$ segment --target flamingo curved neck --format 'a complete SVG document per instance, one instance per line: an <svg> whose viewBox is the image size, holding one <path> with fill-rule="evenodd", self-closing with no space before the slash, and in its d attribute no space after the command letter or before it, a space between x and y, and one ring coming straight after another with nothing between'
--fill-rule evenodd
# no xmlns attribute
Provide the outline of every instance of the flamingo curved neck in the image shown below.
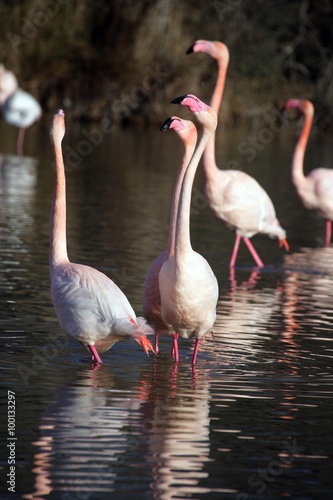
<svg viewBox="0 0 333 500"><path fill-rule="evenodd" d="M218 75L213 94L210 103L210 105L218 116L222 100L225 84L227 71L228 67L228 63L224 61L217 60L218 66ZM219 169L216 164L215 151L215 137L216 133L215 130L208 142L203 155L203 165L204 171L206 178L214 174L214 172Z"/></svg>
<svg viewBox="0 0 333 500"><path fill-rule="evenodd" d="M61 144L54 144L54 166L55 172L54 189L51 214L50 229L50 251L49 260L51 272L55 267L68 262L66 235L66 184L64 167Z"/></svg>
<svg viewBox="0 0 333 500"><path fill-rule="evenodd" d="M304 122L300 136L295 147L292 163L292 180L296 183L305 179L303 168L305 152L311 130L312 126L313 117L313 113L309 110L305 110L304 115Z"/></svg>
<svg viewBox="0 0 333 500"><path fill-rule="evenodd" d="M211 132L203 128L203 133L187 168L183 180L180 194L176 224L175 237L175 254L176 258L181 253L183 253L192 249L190 238L190 218L191 196L192 188L195 175L199 162L211 134Z"/></svg>
<svg viewBox="0 0 333 500"><path fill-rule="evenodd" d="M169 229L168 243L167 252L167 259L174 254L175 244L175 235L177 218L179 201L182 184L187 165L188 165L191 159L195 149L195 141L192 143L184 141L183 142L184 149L182 162L180 167L178 173L173 194L171 209Z"/></svg>

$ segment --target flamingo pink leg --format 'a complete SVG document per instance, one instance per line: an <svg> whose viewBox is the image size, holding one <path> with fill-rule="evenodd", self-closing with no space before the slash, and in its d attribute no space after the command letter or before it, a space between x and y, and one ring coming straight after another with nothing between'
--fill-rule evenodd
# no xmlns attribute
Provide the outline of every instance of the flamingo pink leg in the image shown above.
<svg viewBox="0 0 333 500"><path fill-rule="evenodd" d="M235 242L233 250L232 255L230 262L230 267L234 267L235 264L241 238L242 237L238 234L236 234Z"/></svg>
<svg viewBox="0 0 333 500"><path fill-rule="evenodd" d="M173 344L171 354L174 358L176 362L179 362L179 358L178 341L178 335L179 334L175 333L173 335Z"/></svg>
<svg viewBox="0 0 333 500"><path fill-rule="evenodd" d="M92 361L99 363L103 363L94 345L89 345L88 347L91 353L91 357Z"/></svg>
<svg viewBox="0 0 333 500"><path fill-rule="evenodd" d="M331 240L332 224L331 220L326 220L326 234L325 243L325 247L329 247L330 245Z"/></svg>
<svg viewBox="0 0 333 500"><path fill-rule="evenodd" d="M158 338L158 333L156 330L155 335L155 353L158 354L159 352L159 347L158 343L159 345Z"/></svg>
<svg viewBox="0 0 333 500"><path fill-rule="evenodd" d="M25 129L24 127L20 127L19 130L17 142L17 154L18 156L22 156L23 152L23 145L25 133Z"/></svg>
<svg viewBox="0 0 333 500"><path fill-rule="evenodd" d="M264 267L264 265L256 251L253 245L249 239L245 237L243 237L243 239L247 246L258 267Z"/></svg>
<svg viewBox="0 0 333 500"><path fill-rule="evenodd" d="M195 344L192 360L192 365L195 365L196 361L197 354L199 345L200 339L196 339Z"/></svg>

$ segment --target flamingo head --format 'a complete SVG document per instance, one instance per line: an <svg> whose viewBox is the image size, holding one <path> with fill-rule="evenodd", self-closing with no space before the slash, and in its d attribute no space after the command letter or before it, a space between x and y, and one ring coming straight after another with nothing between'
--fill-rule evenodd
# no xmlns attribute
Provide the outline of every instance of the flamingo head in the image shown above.
<svg viewBox="0 0 333 500"><path fill-rule="evenodd" d="M62 140L65 134L65 114L63 110L59 109L57 113L53 116L50 127L50 136L52 143L61 143Z"/></svg>
<svg viewBox="0 0 333 500"><path fill-rule="evenodd" d="M287 100L283 107L283 110L294 109L298 110L302 115L304 115L313 116L314 112L314 108L312 103L308 100L302 99L291 99Z"/></svg>
<svg viewBox="0 0 333 500"><path fill-rule="evenodd" d="M167 118L160 128L161 131L165 131L171 129L175 131L179 136L184 145L189 143L195 144L197 139L197 130L195 126L192 121L182 119L176 116L171 117Z"/></svg>
<svg viewBox="0 0 333 500"><path fill-rule="evenodd" d="M219 41L197 40L187 49L186 54L189 54L195 52L203 52L208 54L215 59L228 65L229 59L229 51L226 45Z"/></svg>
<svg viewBox="0 0 333 500"><path fill-rule="evenodd" d="M190 111L194 113L202 111L206 111L210 112L214 111L211 108L199 99L193 94L186 94L184 95L176 98L171 101L171 104L179 104L187 106Z"/></svg>

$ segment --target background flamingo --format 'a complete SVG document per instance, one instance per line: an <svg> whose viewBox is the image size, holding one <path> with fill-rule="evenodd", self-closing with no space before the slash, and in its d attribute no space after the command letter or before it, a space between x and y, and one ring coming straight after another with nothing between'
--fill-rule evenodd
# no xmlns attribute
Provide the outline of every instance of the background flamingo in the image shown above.
<svg viewBox="0 0 333 500"><path fill-rule="evenodd" d="M161 302L158 279L159 272L166 258L174 254L175 230L180 192L183 179L186 169L195 149L197 138L197 132L196 128L192 122L175 117L171 117L165 122L165 126L160 127L162 131L168 128L176 131L184 146L184 152L182 162L177 177L173 194L170 219L167 251L162 252L153 262L146 275L144 285L143 308L143 313L148 322L154 326L155 332L155 351L158 352L158 334L168 332L168 328L164 323L161 317Z"/></svg>
<svg viewBox="0 0 333 500"><path fill-rule="evenodd" d="M195 338L195 346L192 359L192 365L195 365L199 342L203 335L212 328L216 317L216 307L218 296L218 286L216 278L207 261L199 254L192 249L190 238L190 210L192 186L197 167L208 140L217 125L217 117L213 110L193 95L189 94L175 99L170 102L186 105L196 116L203 130L202 135L189 164L183 179L179 200L175 231L174 254L167 257L161 268L159 275L159 285L161 300L161 313L162 319L172 333L177 332L174 336L174 354L177 362L179 359L177 338L179 334L183 338ZM170 128L173 120L165 122L165 128Z"/></svg>
<svg viewBox="0 0 333 500"><path fill-rule="evenodd" d="M147 354L149 349L154 350L145 335L153 334L153 330L148 326L143 318L136 318L135 313L125 295L106 275L91 267L70 262L67 255L66 232L66 198L65 175L61 143L65 133L64 112L60 109L51 122L50 136L54 154L55 180L51 216L50 239L50 256L51 294L53 302L61 328L66 334L75 339L90 351L92 361L102 363L99 353L110 349L115 342L125 337L131 337L138 341Z"/></svg>
<svg viewBox="0 0 333 500"><path fill-rule="evenodd" d="M286 239L286 234L278 222L273 204L266 192L255 179L244 172L236 170L221 170L216 166L215 151L215 131L209 141L203 155L203 164L205 179L205 191L209 205L215 217L237 233L229 266L235 266L240 240L243 239L256 263L260 268L264 265L249 238L258 233L265 234L271 237L277 237L287 250L289 249ZM210 104L218 116L222 99L229 60L229 51L225 44L218 41L197 40L186 52L205 52L215 59L218 65L218 76Z"/></svg>
<svg viewBox="0 0 333 500"><path fill-rule="evenodd" d="M0 67L0 103L3 108L3 114L4 120L9 124L20 128L19 129L17 144L17 154L22 156L23 150L23 145L25 133L25 129L31 125L41 117L42 110L36 99L30 94L19 88L17 80L14 74L8 70L1 64Z"/></svg>
<svg viewBox="0 0 333 500"><path fill-rule="evenodd" d="M333 170L325 168L317 168L313 170L305 177L303 167L305 151L311 130L314 113L314 108L312 103L307 100L290 99L285 103L284 108L287 109L296 108L304 117L304 122L302 130L294 150L292 165L292 181L299 197L305 207L316 212L322 217L326 219L326 226L325 247L330 247L333 215Z"/></svg>

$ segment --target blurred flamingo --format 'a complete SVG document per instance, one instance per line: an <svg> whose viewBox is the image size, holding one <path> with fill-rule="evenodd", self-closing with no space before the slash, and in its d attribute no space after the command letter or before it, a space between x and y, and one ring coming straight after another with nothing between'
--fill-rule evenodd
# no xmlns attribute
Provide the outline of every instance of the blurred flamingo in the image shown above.
<svg viewBox="0 0 333 500"><path fill-rule="evenodd" d="M200 340L206 332L212 329L216 316L216 307L218 296L218 286L216 278L206 259L192 249L190 238L190 210L192 186L197 167L207 142L217 125L216 113L208 106L191 93L170 101L174 104L186 105L195 115L203 130L202 135L184 175L179 198L175 231L174 252L168 255L161 268L159 275L159 285L161 300L161 317L171 333L177 332L174 336L174 351L175 361L179 360L177 336L179 335L183 338L196 338L192 359L192 365L195 365ZM162 125L161 130L170 128L176 119L171 117Z"/></svg>
<svg viewBox="0 0 333 500"><path fill-rule="evenodd" d="M25 133L25 129L31 125L41 117L42 110L36 99L30 94L19 88L17 80L14 74L10 71L6 70L4 66L0 63L0 103L3 108L3 114L4 120L9 124L20 128L19 129L17 144L17 155L23 155L23 145Z"/></svg>
<svg viewBox="0 0 333 500"><path fill-rule="evenodd" d="M278 222L273 204L267 193L256 180L244 172L236 170L220 170L217 166L215 156L215 131L209 141L203 155L203 164L205 179L205 191L208 202L214 216L232 230L236 231L236 238L230 262L232 268L235 264L240 242L242 238L259 268L264 265L249 238L259 233L266 234L271 238L277 237L286 250L289 250L285 232ZM214 91L212 95L210 104L218 116L222 99L229 60L229 51L226 45L218 41L197 40L186 52L206 52L218 62L218 75Z"/></svg>
<svg viewBox="0 0 333 500"><path fill-rule="evenodd" d="M97 270L88 266L69 262L67 254L66 231L66 197L65 174L61 143L65 133L65 116L63 111L59 110L54 116L50 128L50 135L54 156L55 178L50 230L50 256L51 294L55 310L62 330L69 336L74 338L90 352L92 361L96 363L102 363L99 353L104 352L111 348L115 342L125 337L132 337L139 343L147 354L149 349L154 350L145 335L154 333L143 318L137 318L134 311L126 297L116 284L105 275Z"/></svg>
<svg viewBox="0 0 333 500"><path fill-rule="evenodd" d="M325 168L317 168L313 170L305 177L303 167L305 151L311 130L314 113L314 108L312 103L307 100L290 99L285 103L284 108L287 109L296 108L304 117L304 122L302 130L294 150L292 165L292 181L299 197L305 207L316 212L326 220L325 248L330 246L333 216L333 170Z"/></svg>
<svg viewBox="0 0 333 500"><path fill-rule="evenodd" d="M144 284L143 309L143 314L147 321L154 326L155 332L155 351L158 352L158 337L159 333L166 333L168 330L161 317L161 302L158 279L159 272L166 258L174 254L175 234L175 230L180 192L184 175L187 167L195 149L197 138L197 132L196 128L192 122L175 117L171 117L170 120L169 128L175 130L183 144L184 150L182 162L178 172L173 194L171 209L167 250L163 252L156 258L147 272Z"/></svg>

